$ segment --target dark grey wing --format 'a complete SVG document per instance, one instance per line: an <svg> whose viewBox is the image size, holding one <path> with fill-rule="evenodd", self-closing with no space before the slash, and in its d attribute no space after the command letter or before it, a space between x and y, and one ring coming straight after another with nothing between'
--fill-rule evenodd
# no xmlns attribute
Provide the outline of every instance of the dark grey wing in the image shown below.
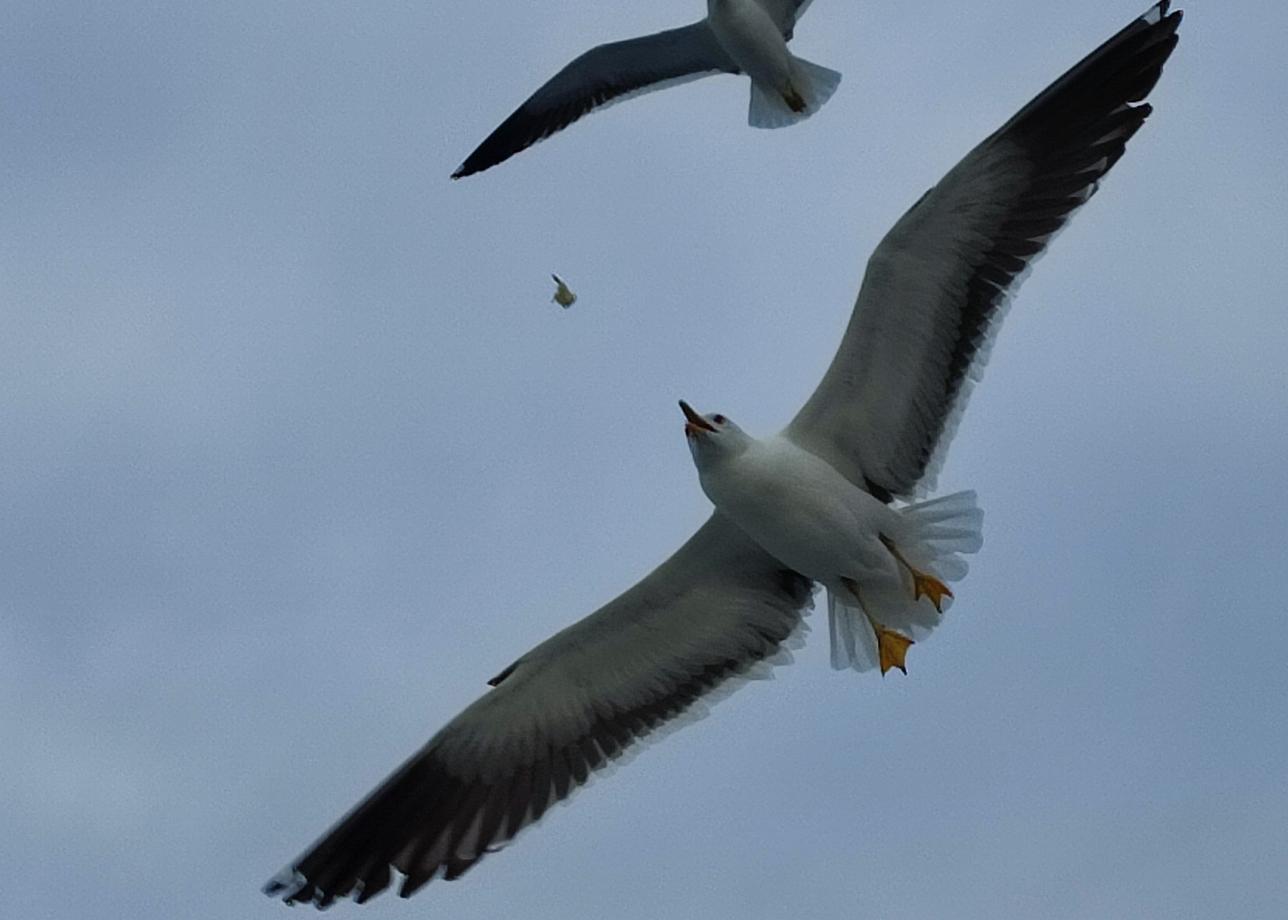
<svg viewBox="0 0 1288 920"><path fill-rule="evenodd" d="M737 68L722 49L704 20L683 27L599 46L581 55L557 73L496 128L451 175L456 179L488 169L562 129L597 107L634 95L717 72L737 73Z"/></svg>
<svg viewBox="0 0 1288 920"><path fill-rule="evenodd" d="M683 712L706 693L776 652L797 626L811 599L812 583L778 564L717 514L664 564L617 599L536 647L490 681L494 688L468 707L316 843L264 887L266 894L323 907L347 895L362 903L388 886L395 870L403 876L400 893L404 898L437 876L455 879L542 815L635 741Z"/></svg>
<svg viewBox="0 0 1288 920"><path fill-rule="evenodd" d="M933 487L936 471L1007 302L1028 268L1075 211L1091 197L1152 110L1141 102L1152 90L1177 42L1181 11L1169 14L1166 0L1131 23L1051 85L959 163L896 223L871 257L847 331L822 382L786 430L789 436L886 500Z"/></svg>

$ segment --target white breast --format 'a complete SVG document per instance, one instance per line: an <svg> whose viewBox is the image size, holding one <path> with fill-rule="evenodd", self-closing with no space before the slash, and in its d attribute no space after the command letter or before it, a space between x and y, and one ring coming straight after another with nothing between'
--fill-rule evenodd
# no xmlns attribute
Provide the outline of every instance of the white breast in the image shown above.
<svg viewBox="0 0 1288 920"><path fill-rule="evenodd" d="M784 39L777 25L757 0L708 0L708 23L721 46L741 69L757 83L770 89L782 88L788 82L790 75L790 56Z"/></svg>
<svg viewBox="0 0 1288 920"><path fill-rule="evenodd" d="M875 538L882 529L892 525L897 513L845 479L828 463L781 437L755 443L742 454L701 473L702 487L715 506L768 552L790 568L826 583L842 572L853 572L857 561L871 552L875 564L884 569L887 564Z"/></svg>

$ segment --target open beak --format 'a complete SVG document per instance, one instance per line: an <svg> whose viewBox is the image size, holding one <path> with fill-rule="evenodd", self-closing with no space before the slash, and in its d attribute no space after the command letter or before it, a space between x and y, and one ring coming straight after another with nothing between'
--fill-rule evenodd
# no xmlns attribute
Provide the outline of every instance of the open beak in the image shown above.
<svg viewBox="0 0 1288 920"><path fill-rule="evenodd" d="M686 418L685 431L686 436L692 437L704 431L714 433L716 429L683 400L679 400L679 405Z"/></svg>

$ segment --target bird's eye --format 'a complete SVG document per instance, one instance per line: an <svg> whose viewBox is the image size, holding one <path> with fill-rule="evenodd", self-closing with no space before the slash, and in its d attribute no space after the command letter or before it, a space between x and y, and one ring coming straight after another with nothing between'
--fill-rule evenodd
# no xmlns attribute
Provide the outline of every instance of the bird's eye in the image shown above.
<svg viewBox="0 0 1288 920"><path fill-rule="evenodd" d="M722 414L717 414L712 417L713 422L718 425L722 425L726 422L726 418Z"/></svg>

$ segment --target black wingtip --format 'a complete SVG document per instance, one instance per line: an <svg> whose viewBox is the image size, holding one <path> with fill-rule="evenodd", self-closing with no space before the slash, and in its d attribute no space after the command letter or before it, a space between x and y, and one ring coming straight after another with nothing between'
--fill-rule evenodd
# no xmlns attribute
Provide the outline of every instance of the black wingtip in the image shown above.
<svg viewBox="0 0 1288 920"><path fill-rule="evenodd" d="M1166 19L1174 18L1178 23L1183 15L1183 11L1179 10L1174 13L1169 13L1171 6L1171 0L1160 0L1141 15L1140 20L1149 25L1156 25Z"/></svg>
<svg viewBox="0 0 1288 920"><path fill-rule="evenodd" d="M1184 11L1179 9L1174 12L1170 12L1171 0L1161 0L1142 15L1138 21L1142 22L1149 27L1154 27L1167 22L1170 26L1170 31L1175 32L1184 16Z"/></svg>
<svg viewBox="0 0 1288 920"><path fill-rule="evenodd" d="M279 899L290 905L313 899L313 890L307 879L302 876L293 866L283 870L263 885L261 890L264 895L275 899Z"/></svg>

